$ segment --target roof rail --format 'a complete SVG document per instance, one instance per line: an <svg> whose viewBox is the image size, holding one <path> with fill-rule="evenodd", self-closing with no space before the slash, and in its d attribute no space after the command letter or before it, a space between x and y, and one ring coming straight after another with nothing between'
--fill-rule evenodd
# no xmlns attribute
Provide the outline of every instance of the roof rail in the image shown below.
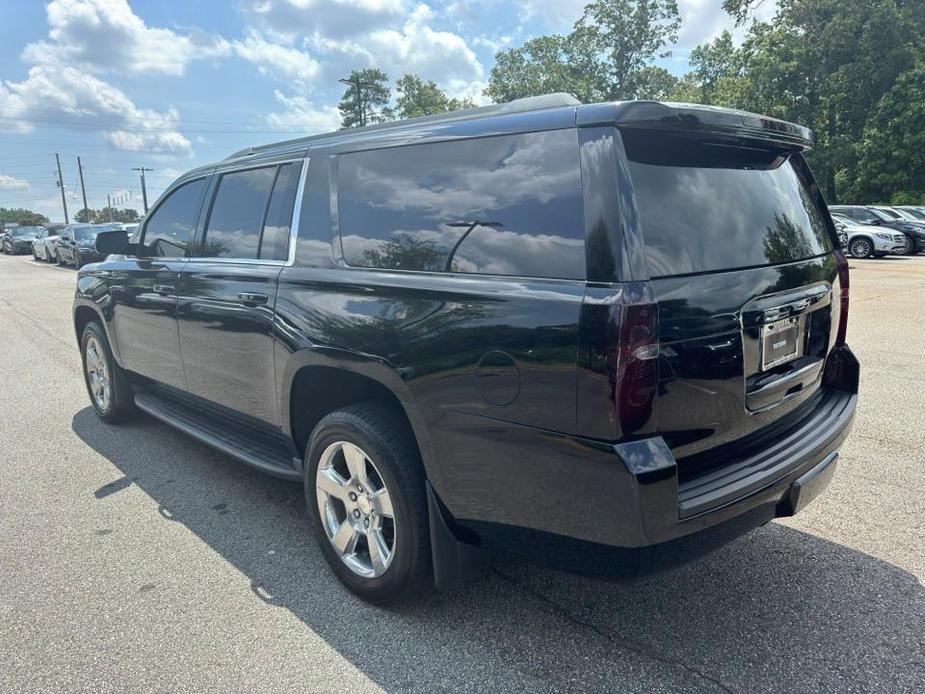
<svg viewBox="0 0 925 694"><path fill-rule="evenodd" d="M509 102L435 114L348 129L350 134L381 131L428 123L435 123L497 115L503 115L554 108L581 105L580 101L570 94L559 92L550 94L516 99ZM226 161L256 154L272 148L304 142L308 143L315 140L332 136L345 131L331 132L242 149L226 157Z"/></svg>

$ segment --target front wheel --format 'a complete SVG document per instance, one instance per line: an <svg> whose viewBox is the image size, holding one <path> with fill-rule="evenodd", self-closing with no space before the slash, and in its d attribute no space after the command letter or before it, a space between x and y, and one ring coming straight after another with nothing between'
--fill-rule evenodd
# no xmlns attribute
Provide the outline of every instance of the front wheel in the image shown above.
<svg viewBox="0 0 925 694"><path fill-rule="evenodd" d="M353 592L363 599L376 604L395 604L425 591L430 578L430 556L424 471L410 431L404 419L387 407L374 403L364 403L332 412L321 420L312 432L307 448L303 479L307 506L325 559L339 579Z"/></svg>
<svg viewBox="0 0 925 694"><path fill-rule="evenodd" d="M109 423L113 423L123 420L134 411L134 400L130 385L124 373L114 359L105 332L99 323L92 321L84 328L81 341L81 350L85 383L94 410L101 419Z"/></svg>
<svg viewBox="0 0 925 694"><path fill-rule="evenodd" d="M870 257L873 251L872 244L866 239L862 238L858 238L851 241L849 245L849 251L852 256L859 259L864 259Z"/></svg>

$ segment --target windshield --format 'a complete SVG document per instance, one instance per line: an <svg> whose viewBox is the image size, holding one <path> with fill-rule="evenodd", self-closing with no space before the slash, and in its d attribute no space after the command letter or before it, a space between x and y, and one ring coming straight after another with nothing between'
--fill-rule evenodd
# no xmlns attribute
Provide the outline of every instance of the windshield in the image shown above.
<svg viewBox="0 0 925 694"><path fill-rule="evenodd" d="M44 229L41 227L19 227L11 230L11 235L14 237L22 237L35 236Z"/></svg>
<svg viewBox="0 0 925 694"><path fill-rule="evenodd" d="M900 219L901 215L894 211L889 209L879 208L875 208L875 212L882 214L884 219Z"/></svg>
<svg viewBox="0 0 925 694"><path fill-rule="evenodd" d="M727 270L791 262L828 253L833 245L829 233L794 161L783 154L744 148L723 147L677 139L663 134L638 131L623 134L644 240L645 252L650 273L654 277Z"/></svg>
<svg viewBox="0 0 925 694"><path fill-rule="evenodd" d="M99 232L117 230L122 228L118 225L108 225L97 225L85 227L79 227L75 228L75 239L79 241L86 241L95 240Z"/></svg>

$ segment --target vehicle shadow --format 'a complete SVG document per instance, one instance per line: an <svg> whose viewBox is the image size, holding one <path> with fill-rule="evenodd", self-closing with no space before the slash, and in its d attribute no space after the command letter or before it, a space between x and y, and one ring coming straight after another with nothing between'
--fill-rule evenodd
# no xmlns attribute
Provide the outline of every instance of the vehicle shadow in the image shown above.
<svg viewBox="0 0 925 694"><path fill-rule="evenodd" d="M150 522L180 522L250 579L253 593L268 604L285 608L386 691L847 691L925 691L925 591L914 575L858 551L773 523L743 536L693 563L629 582L606 581L554 570L509 554L495 554L484 577L401 609L385 610L366 605L341 588L327 568L309 530L300 486L257 473L146 417L119 427L104 425L88 407L74 414L71 428L85 443L112 462L120 474L98 490L86 490L102 503L134 484L157 502L159 513Z"/></svg>

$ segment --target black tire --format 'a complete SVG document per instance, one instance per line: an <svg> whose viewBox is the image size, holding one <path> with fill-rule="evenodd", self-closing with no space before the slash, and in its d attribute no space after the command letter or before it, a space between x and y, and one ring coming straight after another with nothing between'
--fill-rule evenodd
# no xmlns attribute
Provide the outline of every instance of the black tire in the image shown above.
<svg viewBox="0 0 925 694"><path fill-rule="evenodd" d="M849 252L854 258L863 259L871 257L873 250L873 246L872 242L865 238L861 237L853 238L849 243Z"/></svg>
<svg viewBox="0 0 925 694"><path fill-rule="evenodd" d="M84 328L81 339L81 351L82 365L85 383L92 407L98 416L107 423L115 423L126 420L135 412L134 399L131 387L125 374L114 360L105 332L101 325L95 321L91 321ZM92 339L99 348L99 357L104 360L107 368L111 393L106 406L101 406L94 394L88 369L88 355L87 348Z"/></svg>
<svg viewBox="0 0 925 694"><path fill-rule="evenodd" d="M64 266L65 264L61 256L60 252L56 251L55 255L56 263L59 266Z"/></svg>
<svg viewBox="0 0 925 694"><path fill-rule="evenodd" d="M75 268L79 270L82 266L83 264L79 252L75 252L74 260L74 264Z"/></svg>
<svg viewBox="0 0 925 694"><path fill-rule="evenodd" d="M326 560L337 577L356 595L372 604L385 605L396 604L420 595L432 587L430 547L424 470L410 430L404 418L387 407L377 403L362 403L329 413L315 427L308 442L305 459L303 481L306 502L316 536ZM328 538L317 502L316 475L322 454L331 444L345 441L360 447L372 462L391 498L394 511L394 547L391 562L381 576L368 578L360 575L347 566Z"/></svg>

